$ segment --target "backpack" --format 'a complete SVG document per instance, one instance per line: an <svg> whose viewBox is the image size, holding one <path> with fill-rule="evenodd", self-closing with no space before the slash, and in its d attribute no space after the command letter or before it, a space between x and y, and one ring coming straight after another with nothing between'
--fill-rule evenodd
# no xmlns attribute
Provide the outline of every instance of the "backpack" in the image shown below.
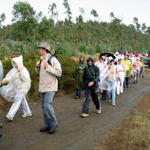
<svg viewBox="0 0 150 150"><path fill-rule="evenodd" d="M47 62L48 64L52 66L52 65L51 61L54 56L50 56ZM60 77L56 76L57 80L63 80L64 76L63 75L63 73Z"/></svg>

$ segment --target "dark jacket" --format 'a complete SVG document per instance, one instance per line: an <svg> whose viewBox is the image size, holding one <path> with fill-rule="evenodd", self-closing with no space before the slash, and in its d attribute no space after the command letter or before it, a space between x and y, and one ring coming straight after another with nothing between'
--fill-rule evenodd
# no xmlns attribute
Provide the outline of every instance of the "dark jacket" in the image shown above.
<svg viewBox="0 0 150 150"><path fill-rule="evenodd" d="M94 65L85 67L83 77L83 81L84 89L97 89L98 87L98 82L100 81L99 76L100 72L99 74L99 70L98 67L93 64ZM89 82L92 82L93 80L94 84L92 87L90 87L88 86Z"/></svg>

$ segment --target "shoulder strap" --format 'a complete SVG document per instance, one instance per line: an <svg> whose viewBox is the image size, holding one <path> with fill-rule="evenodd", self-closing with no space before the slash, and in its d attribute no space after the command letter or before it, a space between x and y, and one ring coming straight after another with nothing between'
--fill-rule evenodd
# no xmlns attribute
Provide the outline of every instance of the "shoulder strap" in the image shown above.
<svg viewBox="0 0 150 150"><path fill-rule="evenodd" d="M89 73L92 78L95 78L95 74L96 75L94 70L89 68L88 66L87 68Z"/></svg>
<svg viewBox="0 0 150 150"><path fill-rule="evenodd" d="M48 62L49 65L52 65L51 61L53 57L54 56L50 56L47 62Z"/></svg>

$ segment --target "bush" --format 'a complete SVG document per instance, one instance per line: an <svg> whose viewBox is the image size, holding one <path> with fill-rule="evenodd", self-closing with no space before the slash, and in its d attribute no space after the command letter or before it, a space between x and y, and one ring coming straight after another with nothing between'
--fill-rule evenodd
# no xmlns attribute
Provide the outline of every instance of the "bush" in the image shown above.
<svg viewBox="0 0 150 150"><path fill-rule="evenodd" d="M87 53L88 49L88 48L85 44L81 43L79 46L79 48L78 48L80 52L82 52Z"/></svg>
<svg viewBox="0 0 150 150"><path fill-rule="evenodd" d="M73 89L75 87L74 78L73 79L76 63L71 57L68 57L60 55L61 56L58 56L59 61L61 62L64 78L60 83L59 86L60 90L65 92L69 90L69 91ZM39 96L38 87L39 76L35 73L35 63L39 60L39 56L35 53L30 53L26 55L24 55L24 63L25 67L29 70L32 82L32 85L30 90L28 94L29 98L33 99L34 100L38 99ZM12 68L10 59L7 59L3 61L3 63L5 74Z"/></svg>

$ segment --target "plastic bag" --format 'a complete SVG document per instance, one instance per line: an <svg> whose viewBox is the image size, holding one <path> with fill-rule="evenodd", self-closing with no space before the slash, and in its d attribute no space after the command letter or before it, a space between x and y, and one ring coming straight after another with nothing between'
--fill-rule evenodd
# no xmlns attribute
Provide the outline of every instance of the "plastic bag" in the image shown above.
<svg viewBox="0 0 150 150"><path fill-rule="evenodd" d="M16 94L16 92L14 88L13 82L10 80L8 84L4 86L3 85L0 89L0 94L5 100L9 102L13 102L14 100L14 98ZM13 68L11 71L10 70L6 76L6 78L11 78L11 75L12 77L15 72L16 74L16 72Z"/></svg>

